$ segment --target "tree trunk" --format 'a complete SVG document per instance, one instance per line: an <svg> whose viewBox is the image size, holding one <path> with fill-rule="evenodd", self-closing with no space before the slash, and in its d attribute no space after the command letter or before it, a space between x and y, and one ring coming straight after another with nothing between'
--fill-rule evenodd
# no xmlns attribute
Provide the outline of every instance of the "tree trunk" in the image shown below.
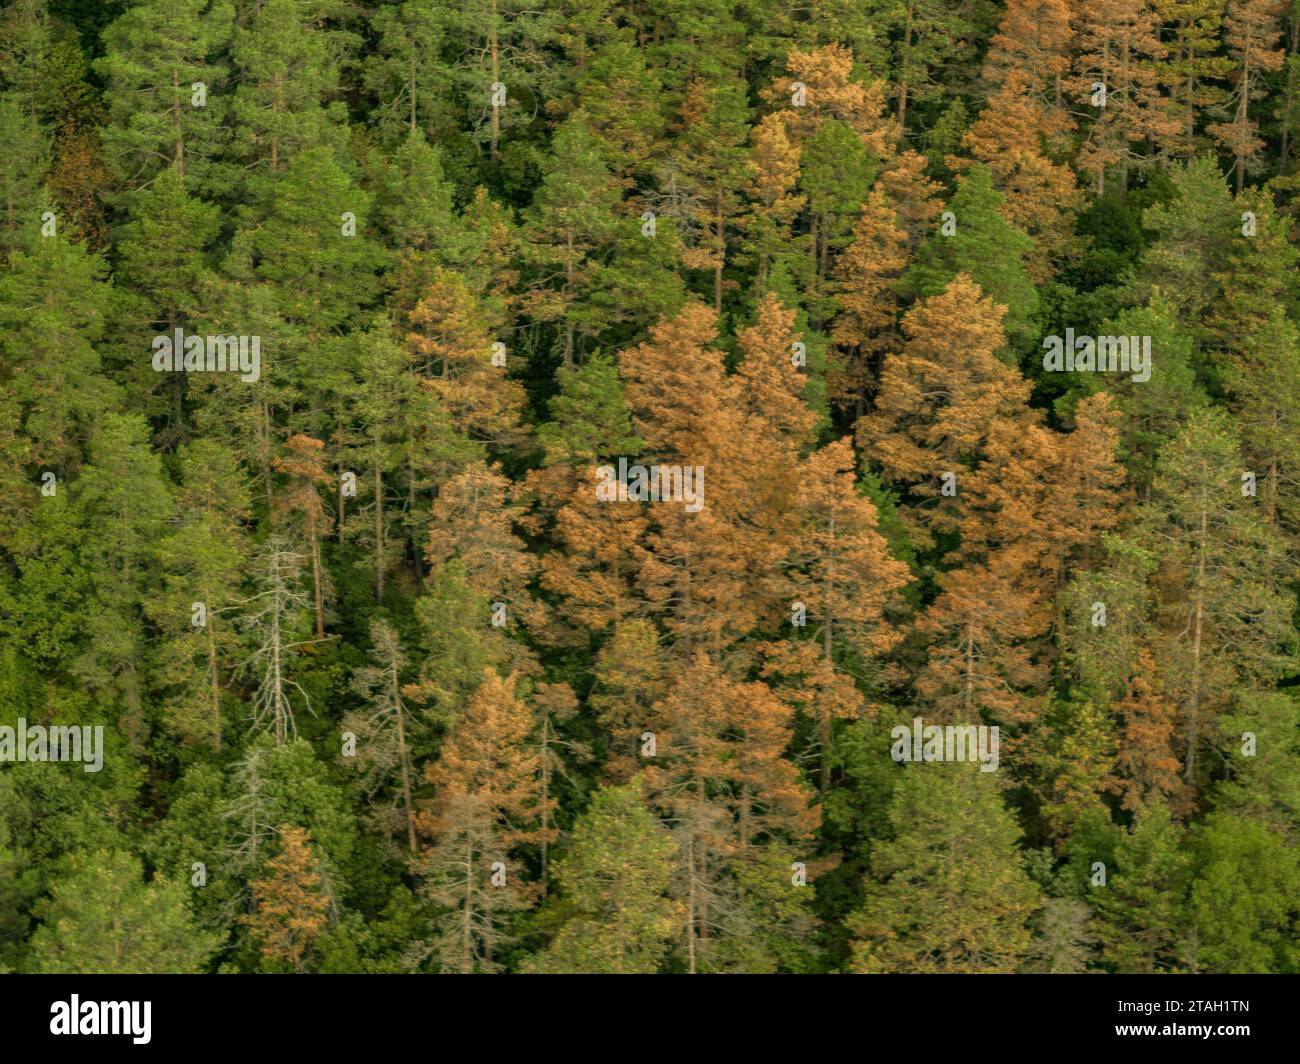
<svg viewBox="0 0 1300 1064"><path fill-rule="evenodd" d="M310 542L312 563L316 634L317 638L324 638L323 617L323 597L320 552L318 534L313 529L310 535Z"/></svg>
<svg viewBox="0 0 1300 1064"><path fill-rule="evenodd" d="M491 79L494 86L500 81L499 48L497 29L497 0L492 0L491 9L490 31ZM500 130L500 109L494 100L491 108L490 159L495 162L498 158L498 149Z"/></svg>
<svg viewBox="0 0 1300 1064"><path fill-rule="evenodd" d="M549 794L549 718L544 711L542 717L541 752L541 786L542 838L540 844L541 893L543 898L548 895L548 865L549 849L546 834L548 827L547 805Z"/></svg>
<svg viewBox="0 0 1300 1064"><path fill-rule="evenodd" d="M214 730L214 752L219 754L221 747L220 695L218 665L214 629L214 620L210 598L205 591L206 629L206 636L208 660L210 707Z"/></svg>
<svg viewBox="0 0 1300 1064"><path fill-rule="evenodd" d="M404 707L400 694L400 683L395 659L391 664L390 678L396 711L397 730L402 786L402 792L410 852L415 853L417 848L414 824L410 777L409 756L406 743L404 716Z"/></svg>
<svg viewBox="0 0 1300 1064"><path fill-rule="evenodd" d="M1199 724L1204 601L1204 584L1206 565L1205 555L1207 544L1208 514L1203 510L1201 516L1198 566L1194 613L1193 664L1192 690L1188 710L1185 779L1190 786L1194 786L1195 761Z"/></svg>
<svg viewBox="0 0 1300 1064"><path fill-rule="evenodd" d="M184 156L184 145L182 129L180 103L179 72L174 66L172 72L173 102L174 148L174 164L181 179L185 177Z"/></svg>
<svg viewBox="0 0 1300 1064"><path fill-rule="evenodd" d="M473 887L473 849L472 840L467 840L467 844L465 868L465 898L462 919L462 972L467 973L472 972L472 921Z"/></svg>
<svg viewBox="0 0 1300 1064"><path fill-rule="evenodd" d="M377 461L374 468L375 514L374 526L375 546L376 594L376 603L382 603L384 587L383 543L383 517L382 472Z"/></svg>

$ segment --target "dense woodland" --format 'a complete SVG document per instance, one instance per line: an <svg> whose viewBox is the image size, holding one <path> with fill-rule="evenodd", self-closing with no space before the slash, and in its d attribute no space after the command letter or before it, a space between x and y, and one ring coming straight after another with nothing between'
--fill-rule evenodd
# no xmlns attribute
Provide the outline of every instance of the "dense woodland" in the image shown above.
<svg viewBox="0 0 1300 1064"><path fill-rule="evenodd" d="M0 969L21 972L1294 972L1300 969L1300 727L1295 554L1300 542L1300 4L1276 0L453 0L10 0L0 23L0 724L103 726L104 764L0 763ZM914 720L999 727L1000 767L892 759L891 729ZM598 499L597 467L619 461L703 468L705 506ZM1149 337L1151 375L1045 369L1045 337ZM156 337L258 337L258 374L155 369Z"/></svg>

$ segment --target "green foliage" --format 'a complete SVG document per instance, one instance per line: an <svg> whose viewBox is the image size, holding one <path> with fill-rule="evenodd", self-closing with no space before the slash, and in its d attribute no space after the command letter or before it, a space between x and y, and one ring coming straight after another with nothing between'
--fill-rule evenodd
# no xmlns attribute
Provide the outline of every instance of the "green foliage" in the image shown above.
<svg viewBox="0 0 1300 1064"><path fill-rule="evenodd" d="M1007 308L1002 322L1010 346L1021 351L1031 344L1031 322L1038 308L1038 295L1026 272L1025 261L1032 244L1030 238L1006 221L1000 211L1003 202L1001 194L994 188L988 166L976 164L962 177L947 209L953 216L954 231L948 236L941 227L918 249L916 261L902 279L901 290L908 296L931 297L944 291L952 279L961 273L969 274L994 302Z"/></svg>
<svg viewBox="0 0 1300 1064"><path fill-rule="evenodd" d="M644 805L636 788L630 786L600 790L573 827L568 849L556 864L556 880L562 894L561 911L570 914L530 970L549 973L654 973L667 953L675 916L675 906L669 897L677 846Z"/></svg>
<svg viewBox="0 0 1300 1064"><path fill-rule="evenodd" d="M125 852L100 850L68 858L65 870L52 885L50 900L43 912L44 922L32 938L33 970L42 973L100 973L104 974L193 973L202 970L220 942L218 935L195 930L187 906L188 887L180 880L158 879L144 883L139 861Z"/></svg>
<svg viewBox="0 0 1300 1064"><path fill-rule="evenodd" d="M824 0L805 6L723 0L388 0L9 0L0 10L0 724L102 727L104 764L0 763L0 971L1073 972L1298 972L1300 765L1295 558L1300 547L1300 304L1296 244L1300 78L1294 9L1210 0L1136 5L1167 53L1085 4ZM1004 726L1001 768L892 761L891 728L954 711ZM596 496L592 471L633 456L648 465L705 470L702 508ZM1042 340L1066 333L1151 339L1151 378L1044 368ZM257 338L259 374L153 368L153 343L178 331L196 342ZM1106 110L1084 105L1094 59L1126 50ZM1000 309L981 317L942 299L962 274ZM976 346L1006 362L991 386ZM858 232L866 203L889 207Z"/></svg>

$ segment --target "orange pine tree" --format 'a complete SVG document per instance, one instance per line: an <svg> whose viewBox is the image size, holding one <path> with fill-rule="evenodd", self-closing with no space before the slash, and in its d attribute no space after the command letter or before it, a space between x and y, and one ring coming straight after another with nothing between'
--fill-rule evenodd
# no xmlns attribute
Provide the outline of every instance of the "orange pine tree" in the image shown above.
<svg viewBox="0 0 1300 1064"><path fill-rule="evenodd" d="M531 627L545 624L545 607L533 597L528 587L537 569L536 560L513 529L523 521L523 506L509 499L510 481L497 469L476 461L444 484L432 508L425 554L432 573L452 559L458 559L464 566L471 588L490 603L505 603L507 628L518 622Z"/></svg>
<svg viewBox="0 0 1300 1064"><path fill-rule="evenodd" d="M1167 49L1160 39L1160 19L1149 0L1098 0L1079 9L1075 74L1068 87L1077 100L1096 109L1097 116L1088 129L1078 155L1078 170L1092 175L1096 195L1104 193L1106 173L1118 165L1123 186L1130 166L1148 165L1154 158L1139 154L1135 147L1179 133L1179 121L1161 90L1158 64L1167 57Z"/></svg>
<svg viewBox="0 0 1300 1064"><path fill-rule="evenodd" d="M515 676L504 679L489 669L442 748L438 760L425 767L426 780L434 788L435 798L417 817L417 828L434 843L413 864L425 895L447 911L437 926L433 950L444 972L497 971L504 923L509 914L528 905L537 891L521 878L522 862L511 855L520 847L541 842L544 819L552 815L551 800L543 798L541 754L533 735L533 716L515 694Z"/></svg>
<svg viewBox="0 0 1300 1064"><path fill-rule="evenodd" d="M1073 243L1073 216L1083 203L1071 166L1051 159L1046 149L1065 134L1070 126L1062 111L1041 102L1027 73L1011 70L963 139L971 160L951 157L948 164L958 171L970 166L970 160L986 163L1003 200L1002 214L1009 222L1035 239L1035 244L1027 266L1031 278L1038 284L1050 278Z"/></svg>
<svg viewBox="0 0 1300 1064"><path fill-rule="evenodd" d="M852 716L862 704L851 674L836 669L837 656L846 657L859 676L901 638L885 615L893 594L911 580L907 565L891 557L879 529L875 505L856 490L854 453L847 439L838 440L810 456L801 466L800 489L795 506L801 522L786 563L790 574L787 601L803 603L811 639L775 642L766 650L765 677L783 679L779 694L815 719L821 755L821 786L824 794L829 782L833 718Z"/></svg>
<svg viewBox="0 0 1300 1064"><path fill-rule="evenodd" d="M266 875L249 883L252 899L252 912L243 918L254 938L260 943L263 958L275 965L285 964L296 974L306 971L306 960L312 945L326 929L331 905L329 886L312 847L310 835L304 828L285 824L278 830L279 852L267 862Z"/></svg>
<svg viewBox="0 0 1300 1064"><path fill-rule="evenodd" d="M835 265L833 294L840 309L831 327L831 339L843 352L842 360L828 373L828 389L831 399L862 414L872 380L879 371L879 362L896 341L899 306L896 283L908 265L907 238L881 185L872 189L853 231L853 241L840 256Z"/></svg>
<svg viewBox="0 0 1300 1064"><path fill-rule="evenodd" d="M1030 90L1063 114L1066 109L1064 79L1070 67L1070 52L1073 41L1072 11L1068 0L1007 0L996 34L991 37L984 73L986 79L999 86L1012 74L1022 77Z"/></svg>
<svg viewBox="0 0 1300 1064"><path fill-rule="evenodd" d="M482 301L476 298L465 279L450 271L435 269L420 298L405 319L407 348L412 365L424 384L440 400L452 424L473 439L501 449L513 449L522 445L525 437L520 424L526 399L522 384L508 377L505 367L493 364L493 343Z"/></svg>
<svg viewBox="0 0 1300 1064"><path fill-rule="evenodd" d="M1077 561L1086 567L1091 563L1092 551L1102 533L1116 527L1127 499L1124 470L1118 461L1120 411L1107 391L1080 400L1075 412L1073 433L1059 440L1057 462L1043 472L1049 484L1046 512L1052 515L1049 531L1053 564L1057 570L1057 588L1063 586L1069 562Z"/></svg>
<svg viewBox="0 0 1300 1064"><path fill-rule="evenodd" d="M681 864L678 889L683 906L682 946L690 973L710 969L717 938L725 936L735 912L735 872L756 857L756 843L775 834L795 842L808 838L820 815L796 769L783 756L792 734L792 711L762 683L740 683L726 676L701 649L676 676L665 698L655 707L661 722L655 737L655 753L643 771L647 795L673 829Z"/></svg>
<svg viewBox="0 0 1300 1064"><path fill-rule="evenodd" d="M993 303L967 275L961 274L940 294L915 305L902 320L905 342L900 352L886 356L874 410L859 420L856 431L859 447L867 459L879 465L887 479L906 486L917 501L903 512L920 544L929 542L929 526L944 525L955 504L942 494L946 472L960 480L962 471L970 471L991 426L1001 420L1022 421L1030 389L1017 371L1001 362L994 353L1006 343L1001 325L1004 309Z"/></svg>
<svg viewBox="0 0 1300 1064"><path fill-rule="evenodd" d="M740 519L759 505L750 492L759 475L750 462L743 401L735 378L726 373L723 353L711 345L716 336L716 316L711 309L695 303L651 330L650 340L620 354L626 397L638 435L645 443L645 461L703 469L705 499L698 512L688 512L683 503L663 502L648 504L647 554L638 570L638 589L685 656L692 645L707 645L719 654L753 629L759 615L753 596L753 576L771 554L762 529L745 526Z"/></svg>
<svg viewBox="0 0 1300 1064"><path fill-rule="evenodd" d="M1235 65L1231 76L1232 88L1227 102L1232 112L1232 121L1212 124L1208 130L1215 141L1233 156L1237 194L1242 193L1247 168L1256 162L1265 144L1258 134L1258 123L1249 116L1250 103L1266 94L1267 90L1263 83L1265 76L1281 69L1286 54L1279 45L1281 33L1280 19L1288 6L1285 0L1233 0L1228 9L1225 39Z"/></svg>
<svg viewBox="0 0 1300 1064"><path fill-rule="evenodd" d="M320 548L321 539L328 536L332 523L317 490L318 486L332 484L332 478L325 467L323 442L303 434L296 434L286 441L286 454L273 461L274 470L289 475L290 483L286 492L276 497L275 504L278 511L295 521L307 545L312 566L316 637L324 637L324 578Z"/></svg>
<svg viewBox="0 0 1300 1064"><path fill-rule="evenodd" d="M1121 800L1121 808L1136 813L1150 806L1165 805L1181 812L1187 812L1189 793L1181 775L1183 765L1175 749L1177 708L1160 690L1156 664L1149 650L1139 651L1136 671L1130 681L1129 693L1116 707L1123 725L1116 762L1117 778L1112 787Z"/></svg>

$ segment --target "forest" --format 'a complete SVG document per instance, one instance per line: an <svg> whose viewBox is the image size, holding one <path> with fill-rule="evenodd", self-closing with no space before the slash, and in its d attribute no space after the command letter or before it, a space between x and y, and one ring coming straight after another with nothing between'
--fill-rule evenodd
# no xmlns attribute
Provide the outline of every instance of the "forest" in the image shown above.
<svg viewBox="0 0 1300 1064"><path fill-rule="evenodd" d="M0 12L0 973L1300 973L1300 254L1300 2L1285 0L7 0Z"/></svg>

